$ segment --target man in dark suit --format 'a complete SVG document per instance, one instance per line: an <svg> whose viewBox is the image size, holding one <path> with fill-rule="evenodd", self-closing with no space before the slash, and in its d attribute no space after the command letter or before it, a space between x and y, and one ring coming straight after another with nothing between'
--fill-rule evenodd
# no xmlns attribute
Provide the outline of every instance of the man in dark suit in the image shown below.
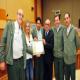
<svg viewBox="0 0 80 80"><path fill-rule="evenodd" d="M54 41L54 37L53 32L50 27L50 20L48 18L45 22L43 33L43 41L45 53L44 56L44 80L52 80L53 64L53 49Z"/></svg>

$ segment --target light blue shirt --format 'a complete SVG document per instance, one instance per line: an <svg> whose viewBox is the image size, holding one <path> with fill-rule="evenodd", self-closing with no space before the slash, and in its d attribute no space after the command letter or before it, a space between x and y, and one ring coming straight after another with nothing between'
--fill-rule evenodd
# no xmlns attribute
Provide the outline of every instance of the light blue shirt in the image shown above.
<svg viewBox="0 0 80 80"><path fill-rule="evenodd" d="M42 40L42 34L41 30L37 30L37 34L38 40L42 41L40 40Z"/></svg>

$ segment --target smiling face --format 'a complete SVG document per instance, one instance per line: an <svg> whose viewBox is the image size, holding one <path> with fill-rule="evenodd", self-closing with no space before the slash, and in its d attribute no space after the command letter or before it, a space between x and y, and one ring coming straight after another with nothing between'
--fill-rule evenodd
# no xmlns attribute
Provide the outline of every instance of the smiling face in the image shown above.
<svg viewBox="0 0 80 80"><path fill-rule="evenodd" d="M67 28L69 26L71 22L70 16L67 12L65 15L65 24Z"/></svg>
<svg viewBox="0 0 80 80"><path fill-rule="evenodd" d="M48 18L45 22L44 27L44 28L47 33L50 29L50 20Z"/></svg>
<svg viewBox="0 0 80 80"><path fill-rule="evenodd" d="M59 16L55 16L54 21L54 23L55 27L59 27L60 21Z"/></svg>
<svg viewBox="0 0 80 80"><path fill-rule="evenodd" d="M22 9L18 9L17 14L17 20L19 25L21 25L23 20L24 14L23 15L23 10Z"/></svg>
<svg viewBox="0 0 80 80"><path fill-rule="evenodd" d="M37 20L36 26L39 31L41 27L41 23L40 20Z"/></svg>

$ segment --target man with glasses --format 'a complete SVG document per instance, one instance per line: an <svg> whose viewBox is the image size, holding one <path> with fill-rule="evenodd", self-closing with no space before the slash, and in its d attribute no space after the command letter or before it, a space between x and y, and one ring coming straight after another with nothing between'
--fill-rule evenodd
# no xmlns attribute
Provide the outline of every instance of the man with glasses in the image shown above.
<svg viewBox="0 0 80 80"><path fill-rule="evenodd" d="M7 53L5 55L1 55L0 58L0 62L2 63L0 63L2 67L0 68L5 69L5 64L7 64L8 79L9 80L25 80L24 68L25 66L24 67L24 62L26 62L26 48L27 50L25 35L22 29L22 24L21 26L23 19L23 15L24 17L23 10L22 9L18 9L17 13L17 17L16 21L7 23L7 24L4 30L1 42L4 46L5 47L0 48L0 50L5 50Z"/></svg>
<svg viewBox="0 0 80 80"><path fill-rule="evenodd" d="M49 19L46 19L44 26L43 35L43 41L45 54L44 55L44 80L52 80L53 66L53 51L54 41L54 37L52 29L51 31L51 27L50 23L51 23Z"/></svg>

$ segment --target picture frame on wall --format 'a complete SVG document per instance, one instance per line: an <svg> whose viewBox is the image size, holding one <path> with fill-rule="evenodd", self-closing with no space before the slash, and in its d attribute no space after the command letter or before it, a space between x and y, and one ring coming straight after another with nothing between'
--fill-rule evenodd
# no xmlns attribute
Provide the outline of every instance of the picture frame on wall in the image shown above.
<svg viewBox="0 0 80 80"><path fill-rule="evenodd" d="M55 15L61 15L60 10L55 10Z"/></svg>

